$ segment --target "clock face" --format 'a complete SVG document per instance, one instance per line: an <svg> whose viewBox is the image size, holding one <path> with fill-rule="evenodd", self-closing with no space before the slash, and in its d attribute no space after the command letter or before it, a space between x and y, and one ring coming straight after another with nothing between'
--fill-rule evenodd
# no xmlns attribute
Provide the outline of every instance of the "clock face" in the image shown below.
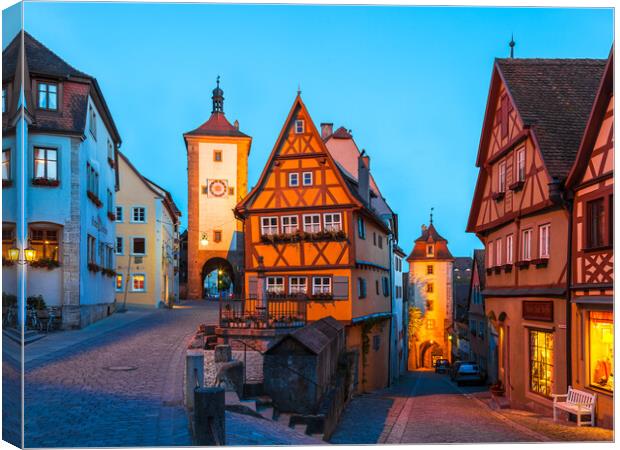
<svg viewBox="0 0 620 450"><path fill-rule="evenodd" d="M227 184L227 180L215 179L213 180L208 180L208 195L214 197L222 197L226 195L228 189Z"/></svg>

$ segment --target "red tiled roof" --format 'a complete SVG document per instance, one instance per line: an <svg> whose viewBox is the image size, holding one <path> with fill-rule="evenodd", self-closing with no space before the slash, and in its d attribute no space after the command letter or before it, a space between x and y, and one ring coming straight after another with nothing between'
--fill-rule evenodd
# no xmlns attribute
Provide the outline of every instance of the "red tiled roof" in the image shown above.
<svg viewBox="0 0 620 450"><path fill-rule="evenodd" d="M407 258L407 261L418 260L453 260L454 258L448 248L448 241L439 234L432 223L431 223L429 227L424 229L421 236L415 240L415 244L413 250ZM427 256L426 247L427 243L435 243L434 256Z"/></svg>
<svg viewBox="0 0 620 450"><path fill-rule="evenodd" d="M330 137L332 137L338 139L351 139L352 135L343 127L339 127Z"/></svg>
<svg viewBox="0 0 620 450"><path fill-rule="evenodd" d="M185 133L186 136L226 136L249 137L240 131L228 121L223 112L214 112L206 122L199 127L192 131Z"/></svg>

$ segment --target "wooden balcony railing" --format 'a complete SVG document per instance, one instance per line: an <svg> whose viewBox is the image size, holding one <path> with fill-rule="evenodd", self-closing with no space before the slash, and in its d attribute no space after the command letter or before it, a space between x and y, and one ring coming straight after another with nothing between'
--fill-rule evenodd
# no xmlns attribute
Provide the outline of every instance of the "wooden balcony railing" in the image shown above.
<svg viewBox="0 0 620 450"><path fill-rule="evenodd" d="M221 328L253 328L264 329L283 328L302 327L306 325L307 317L307 300L303 298L268 298L264 300L249 298L243 299L220 299L219 324Z"/></svg>

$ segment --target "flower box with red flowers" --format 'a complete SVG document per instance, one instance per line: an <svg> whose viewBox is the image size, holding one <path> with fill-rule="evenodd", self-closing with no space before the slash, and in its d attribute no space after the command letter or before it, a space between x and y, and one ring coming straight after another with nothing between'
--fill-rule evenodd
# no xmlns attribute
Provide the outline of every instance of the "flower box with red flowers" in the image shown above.
<svg viewBox="0 0 620 450"><path fill-rule="evenodd" d="M529 267L530 262L529 260L526 260L522 261L518 261L514 264L520 269L525 269Z"/></svg>
<svg viewBox="0 0 620 450"><path fill-rule="evenodd" d="M505 264L502 266L505 273L510 273L512 270L513 264Z"/></svg>
<svg viewBox="0 0 620 450"><path fill-rule="evenodd" d="M60 264L57 260L49 258L42 258L37 260L30 263L30 266L36 268L44 268L48 270L52 270L60 266Z"/></svg>
<svg viewBox="0 0 620 450"><path fill-rule="evenodd" d="M2 187L5 188L11 187L13 185L13 181L11 180L7 180L3 179L2 183Z"/></svg>
<svg viewBox="0 0 620 450"><path fill-rule="evenodd" d="M91 191L87 191L87 197L99 208L103 206L103 204L99 198Z"/></svg>
<svg viewBox="0 0 620 450"><path fill-rule="evenodd" d="M15 265L15 262L8 259L4 257L2 257L2 266L7 267L9 267Z"/></svg>
<svg viewBox="0 0 620 450"><path fill-rule="evenodd" d="M505 196L505 192L496 192L492 194L492 199L496 201L501 201Z"/></svg>
<svg viewBox="0 0 620 450"><path fill-rule="evenodd" d="M40 177L39 178L35 178L32 180L32 184L36 186L56 187L59 186L59 180L55 179L51 179Z"/></svg>
<svg viewBox="0 0 620 450"><path fill-rule="evenodd" d="M492 267L488 267L487 269L486 267L486 274L488 275L492 275L493 273L493 269Z"/></svg>
<svg viewBox="0 0 620 450"><path fill-rule="evenodd" d="M524 185L524 181L516 181L509 186L509 189L515 192L522 190L522 189Z"/></svg>
<svg viewBox="0 0 620 450"><path fill-rule="evenodd" d="M108 163L109 164L111 168L115 168L114 167L115 164L113 159L108 157L107 159Z"/></svg>
<svg viewBox="0 0 620 450"><path fill-rule="evenodd" d="M110 212L107 213L108 218L112 221L115 221L116 219L116 215L114 213Z"/></svg>
<svg viewBox="0 0 620 450"><path fill-rule="evenodd" d="M92 272L97 273L101 270L101 267L95 263L88 263L88 270Z"/></svg>
<svg viewBox="0 0 620 450"><path fill-rule="evenodd" d="M544 257L546 258L541 258L535 259L531 261L537 268L542 268L547 267L549 259L548 257Z"/></svg>

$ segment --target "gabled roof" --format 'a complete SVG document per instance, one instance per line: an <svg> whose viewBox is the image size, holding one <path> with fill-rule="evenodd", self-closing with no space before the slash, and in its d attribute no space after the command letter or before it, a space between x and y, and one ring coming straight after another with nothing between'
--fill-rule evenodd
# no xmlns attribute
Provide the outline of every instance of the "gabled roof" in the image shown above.
<svg viewBox="0 0 620 450"><path fill-rule="evenodd" d="M612 46L607 62L594 103L591 110L585 131L583 135L575 161L567 178L566 185L572 187L578 184L583 176L589 162L597 137L602 121L605 116L608 103L614 91L614 58L613 54L614 50Z"/></svg>
<svg viewBox="0 0 620 450"><path fill-rule="evenodd" d="M313 354L318 355L335 340L337 340L340 333L344 338L344 326L330 315L326 317L302 327L274 342L265 353L272 354L278 346L287 339L291 339L297 342Z"/></svg>
<svg viewBox="0 0 620 450"><path fill-rule="evenodd" d="M242 137L250 137L243 133L228 121L223 112L213 112L207 121L197 128L184 134L184 136L219 136Z"/></svg>
<svg viewBox="0 0 620 450"><path fill-rule="evenodd" d="M510 59L496 59L495 64L521 119L526 127L530 127L540 148L546 168L550 176L561 180L565 179L574 161L606 62L605 59Z"/></svg>
<svg viewBox="0 0 620 450"><path fill-rule="evenodd" d="M475 269L478 274L479 283L481 290L484 289L486 280L485 261L485 249L474 249L474 263ZM473 272L473 266L472 269Z"/></svg>

